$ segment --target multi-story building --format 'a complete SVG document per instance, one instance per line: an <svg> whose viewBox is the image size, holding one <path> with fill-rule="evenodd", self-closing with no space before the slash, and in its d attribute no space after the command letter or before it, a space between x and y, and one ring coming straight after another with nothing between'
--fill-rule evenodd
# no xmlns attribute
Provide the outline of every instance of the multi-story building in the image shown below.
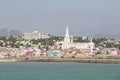
<svg viewBox="0 0 120 80"><path fill-rule="evenodd" d="M34 31L31 33L24 33L24 39L28 40L35 39L45 39L51 37L47 34L39 33L38 31Z"/></svg>

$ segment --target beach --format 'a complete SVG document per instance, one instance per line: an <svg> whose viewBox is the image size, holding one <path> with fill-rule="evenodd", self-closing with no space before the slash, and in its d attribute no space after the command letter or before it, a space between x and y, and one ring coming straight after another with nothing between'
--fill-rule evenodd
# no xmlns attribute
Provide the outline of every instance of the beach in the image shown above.
<svg viewBox="0 0 120 80"><path fill-rule="evenodd" d="M14 59L0 59L0 62L16 62L18 60Z"/></svg>

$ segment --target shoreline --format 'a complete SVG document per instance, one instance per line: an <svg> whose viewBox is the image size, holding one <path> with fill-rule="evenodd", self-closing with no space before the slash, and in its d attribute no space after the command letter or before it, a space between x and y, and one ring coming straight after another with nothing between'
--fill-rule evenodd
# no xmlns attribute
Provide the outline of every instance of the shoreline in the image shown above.
<svg viewBox="0 0 120 80"><path fill-rule="evenodd" d="M63 57L65 58L61 57L44 57L34 58L36 57L32 58L24 58L10 59L0 59L0 62L70 62L85 63L102 63L109 64L107 63L114 64L120 64L120 56L115 56L117 57L106 57L108 58L104 57Z"/></svg>
<svg viewBox="0 0 120 80"><path fill-rule="evenodd" d="M0 59L0 62L16 62L18 60L14 59Z"/></svg>
<svg viewBox="0 0 120 80"><path fill-rule="evenodd" d="M109 63L114 64L120 64L120 59L110 59L106 58L108 59L102 58L104 59L94 58L74 58L68 57L64 58L52 57L44 57L42 58L26 58L22 60L17 60L17 62L71 62L84 63L105 63L105 64Z"/></svg>

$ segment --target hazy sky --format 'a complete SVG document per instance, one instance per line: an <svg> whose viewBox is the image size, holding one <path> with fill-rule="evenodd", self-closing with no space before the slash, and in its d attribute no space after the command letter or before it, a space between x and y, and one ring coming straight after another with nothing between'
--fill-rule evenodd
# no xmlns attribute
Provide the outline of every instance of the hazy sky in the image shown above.
<svg viewBox="0 0 120 80"><path fill-rule="evenodd" d="M48 33L56 35L64 35L65 31L66 25L69 25L70 34L75 35L92 35L99 32L110 33L119 33L120 27L120 0L0 0L0 29L5 28L13 29L18 30L22 32L30 32L36 30L37 30L44 33Z"/></svg>

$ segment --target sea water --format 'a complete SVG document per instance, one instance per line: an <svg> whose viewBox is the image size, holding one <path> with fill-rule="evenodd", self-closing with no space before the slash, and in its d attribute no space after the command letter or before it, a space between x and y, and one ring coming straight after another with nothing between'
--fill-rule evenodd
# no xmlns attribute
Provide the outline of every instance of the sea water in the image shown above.
<svg viewBox="0 0 120 80"><path fill-rule="evenodd" d="M120 80L120 64L103 64L87 63L82 63L66 62L10 62L8 63L0 63L0 80Z"/></svg>

